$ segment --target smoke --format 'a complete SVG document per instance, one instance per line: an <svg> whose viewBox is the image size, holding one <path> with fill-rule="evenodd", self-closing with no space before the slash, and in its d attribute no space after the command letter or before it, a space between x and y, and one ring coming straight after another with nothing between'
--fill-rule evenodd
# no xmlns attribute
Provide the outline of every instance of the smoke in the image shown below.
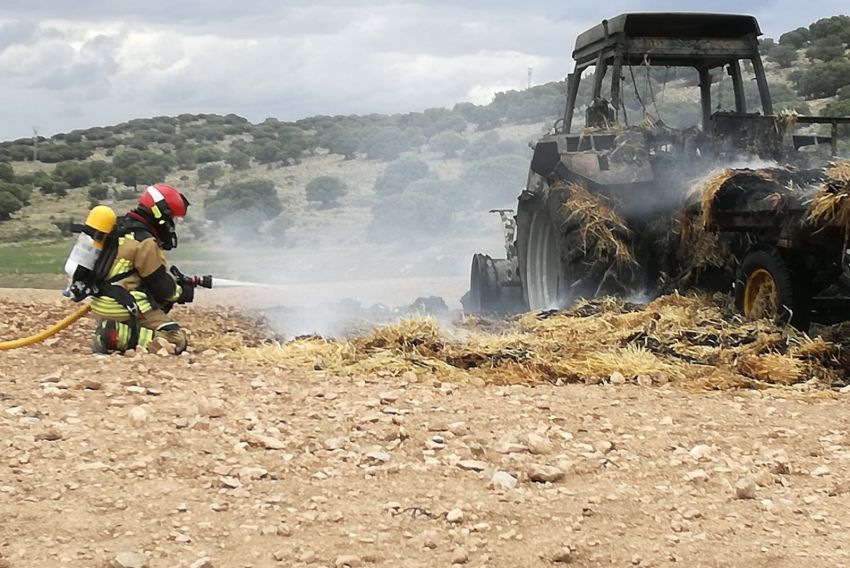
<svg viewBox="0 0 850 568"><path fill-rule="evenodd" d="M398 227L388 227L382 235L382 225L371 221L368 209L345 203L334 209L295 208L293 225L284 232L267 232L253 224L210 225L205 232L216 231L222 243L207 260L193 258L189 250L186 259L174 258L185 272L210 273L217 277L264 283L270 287L211 290L197 296L210 303L237 304L262 311L276 332L286 337L314 334L326 337L340 337L369 331L373 326L394 322L401 318L430 315L446 326L457 316L461 297L468 291L471 257L476 252L505 256L499 217L469 207L450 212L447 223L441 228L424 233L411 226L408 236L398 232ZM370 194L370 188L360 188L364 204L381 199Z"/></svg>

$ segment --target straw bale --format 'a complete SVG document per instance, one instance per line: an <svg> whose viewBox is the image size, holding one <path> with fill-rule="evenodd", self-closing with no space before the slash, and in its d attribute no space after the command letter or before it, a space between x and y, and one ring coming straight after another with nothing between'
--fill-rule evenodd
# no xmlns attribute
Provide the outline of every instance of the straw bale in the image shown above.
<svg viewBox="0 0 850 568"><path fill-rule="evenodd" d="M632 232L603 196L591 193L582 183L564 183L562 187L566 190L566 198L560 209L566 220L578 220L584 248L590 258L596 261L610 259L620 266L632 265L636 264L629 242L632 236Z"/></svg>
<svg viewBox="0 0 850 568"><path fill-rule="evenodd" d="M825 184L814 195L810 201L806 219L809 224L816 225L836 226L846 232L850 231L850 181L835 179ZM832 173L837 176L846 175L841 171L833 168ZM846 167L850 174L850 166Z"/></svg>

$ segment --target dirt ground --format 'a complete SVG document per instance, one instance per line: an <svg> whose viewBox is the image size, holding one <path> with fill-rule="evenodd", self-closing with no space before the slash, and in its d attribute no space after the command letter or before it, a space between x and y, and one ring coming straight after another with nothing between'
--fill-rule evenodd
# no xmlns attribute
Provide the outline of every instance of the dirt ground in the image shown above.
<svg viewBox="0 0 850 568"><path fill-rule="evenodd" d="M479 380L465 384L442 383L427 374L336 376L309 368L293 370L250 362L236 352L200 348L178 357L147 354L92 356L89 350L90 319L37 346L0 353L0 567L334 567L349 566L424 567L457 565L481 567L592 566L849 566L850 448L848 395L828 390L805 395L791 389L692 394L670 385L646 388L633 384L493 386ZM0 340L15 338L58 319L70 307L38 292L0 293ZM252 336L251 322L214 308L199 306L176 313L193 330L197 346L216 334Z"/></svg>

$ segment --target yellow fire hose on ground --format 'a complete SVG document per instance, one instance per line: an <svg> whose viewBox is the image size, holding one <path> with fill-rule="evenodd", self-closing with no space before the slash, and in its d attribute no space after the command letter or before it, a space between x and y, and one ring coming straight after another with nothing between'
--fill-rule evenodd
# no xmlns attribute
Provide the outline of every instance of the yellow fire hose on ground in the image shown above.
<svg viewBox="0 0 850 568"><path fill-rule="evenodd" d="M75 311L47 329L31 336L10 341L0 342L0 351L14 349L31 345L42 341L66 328L87 314L91 309L90 304L85 304Z"/></svg>

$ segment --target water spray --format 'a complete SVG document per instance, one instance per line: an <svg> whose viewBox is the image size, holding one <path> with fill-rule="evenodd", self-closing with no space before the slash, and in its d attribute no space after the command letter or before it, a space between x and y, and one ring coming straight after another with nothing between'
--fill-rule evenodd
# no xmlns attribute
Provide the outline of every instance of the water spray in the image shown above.
<svg viewBox="0 0 850 568"><path fill-rule="evenodd" d="M237 280L225 279L217 277L208 277L212 279L209 287L222 288L242 287L263 288L269 288L273 287L272 285L261 283L243 281ZM208 276L203 277L207 278Z"/></svg>
<svg viewBox="0 0 850 568"><path fill-rule="evenodd" d="M193 287L212 288L256 287L273 287L267 284L221 278L210 275L197 275L189 276L185 275L172 265L171 272L174 276L177 283L181 285L188 285Z"/></svg>

